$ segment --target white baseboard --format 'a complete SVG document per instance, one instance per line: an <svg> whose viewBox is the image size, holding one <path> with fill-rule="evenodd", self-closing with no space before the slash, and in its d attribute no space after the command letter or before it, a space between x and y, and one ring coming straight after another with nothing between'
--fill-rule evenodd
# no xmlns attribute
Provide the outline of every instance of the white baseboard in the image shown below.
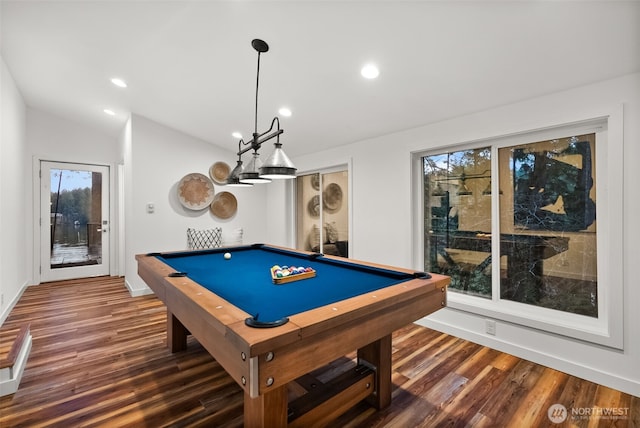
<svg viewBox="0 0 640 428"><path fill-rule="evenodd" d="M6 320L14 307L17 303L24 292L29 285L25 282L20 288L20 290L6 306L0 315L0 326L3 325Z"/></svg>
<svg viewBox="0 0 640 428"><path fill-rule="evenodd" d="M133 288L129 282L125 278L125 285L128 290L129 290L130 294L132 297L136 297L145 295L154 294L152 289L151 291L151 289L147 287L143 288Z"/></svg>
<svg viewBox="0 0 640 428"><path fill-rule="evenodd" d="M2 373L0 376L0 396L14 394L18 389L28 358L32 345L32 338L31 334L28 334L24 341L21 349L12 368L8 368L2 369Z"/></svg>

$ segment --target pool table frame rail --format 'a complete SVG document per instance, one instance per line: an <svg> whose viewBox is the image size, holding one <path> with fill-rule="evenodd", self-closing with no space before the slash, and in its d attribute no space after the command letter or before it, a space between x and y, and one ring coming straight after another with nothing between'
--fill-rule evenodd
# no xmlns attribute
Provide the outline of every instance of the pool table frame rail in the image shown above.
<svg viewBox="0 0 640 428"><path fill-rule="evenodd" d="M250 315L186 277L168 277L174 270L154 256L137 255L139 275L167 307L167 345L175 352L185 349L187 334L191 333L245 391L245 426L280 426L286 418L287 384L357 349L358 363L374 369L375 387L368 401L378 409L389 405L391 397L391 336L392 332L445 306L448 277L434 274L429 278L417 278L298 314L291 315L287 324L273 328L253 328L246 325L245 320ZM360 264L410 273L414 271L358 261ZM345 401L349 398L337 396L335 401ZM359 401L363 393L361 389L356 395ZM273 408L284 409L274 413Z"/></svg>

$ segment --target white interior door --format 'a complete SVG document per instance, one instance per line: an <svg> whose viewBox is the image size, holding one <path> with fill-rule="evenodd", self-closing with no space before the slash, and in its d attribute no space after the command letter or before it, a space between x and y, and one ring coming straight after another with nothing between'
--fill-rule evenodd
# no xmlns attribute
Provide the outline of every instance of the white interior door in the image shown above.
<svg viewBox="0 0 640 428"><path fill-rule="evenodd" d="M41 161L41 222L41 282L104 275L109 275L109 246L110 242L109 225L109 166Z"/></svg>

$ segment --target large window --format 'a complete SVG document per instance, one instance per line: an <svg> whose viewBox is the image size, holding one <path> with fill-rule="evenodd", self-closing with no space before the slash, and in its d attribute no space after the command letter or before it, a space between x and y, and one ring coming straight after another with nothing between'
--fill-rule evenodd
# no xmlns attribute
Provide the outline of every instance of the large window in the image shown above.
<svg viewBox="0 0 640 428"><path fill-rule="evenodd" d="M608 141L607 120L595 120L589 123L551 129L423 153L419 157L422 188L423 241L421 251L425 270L451 276L449 294L451 306L485 315L619 347L622 335L613 329L621 323L621 284L610 280L619 276L613 272L620 268L619 251L620 230L612 221L620 208L621 200L615 191L597 193L597 189L614 189L616 184L621 185L621 175L612 166L619 145ZM603 280L603 271L609 280Z"/></svg>

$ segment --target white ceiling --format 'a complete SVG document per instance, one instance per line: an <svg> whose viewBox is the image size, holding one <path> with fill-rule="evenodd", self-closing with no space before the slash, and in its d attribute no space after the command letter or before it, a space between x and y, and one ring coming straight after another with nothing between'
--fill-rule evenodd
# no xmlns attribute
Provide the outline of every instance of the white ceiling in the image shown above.
<svg viewBox="0 0 640 428"><path fill-rule="evenodd" d="M258 37L269 43L270 51L261 56L258 132L266 131L280 106L286 105L294 112L290 118L281 118L284 148L291 157L398 131L614 77L640 71L640 2L604 1L280 1L11 1L1 0L1 53L28 106L95 127L117 137L130 113L141 115L235 152L238 142L230 133L238 130L248 137L253 130L257 55L249 42ZM378 80L364 80L358 72L365 62L375 62L381 70ZM109 82L115 75L128 81L128 89L119 89ZM116 111L115 118L103 114L104 107Z"/></svg>

